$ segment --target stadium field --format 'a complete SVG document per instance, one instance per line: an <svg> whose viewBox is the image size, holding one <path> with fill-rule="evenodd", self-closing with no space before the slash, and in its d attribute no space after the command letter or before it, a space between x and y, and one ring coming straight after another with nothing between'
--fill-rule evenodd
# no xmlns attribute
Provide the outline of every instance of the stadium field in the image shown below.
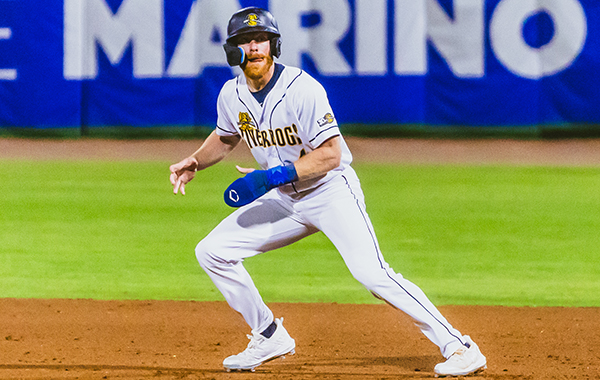
<svg viewBox="0 0 600 380"><path fill-rule="evenodd" d="M220 359L244 343L229 335L225 338L210 337L237 325L243 338L244 323L229 309L194 259L193 246L230 211L222 202L222 191L237 175L232 164L251 160L241 146L230 159L198 175L184 198L171 195L167 166L195 149L199 141L48 140L0 139L0 180L2 191L0 219L2 316L7 322L0 352L6 359L0 374L19 378L30 369L53 377L105 375L116 377L156 376L173 379L178 374L221 378ZM525 377L544 378L568 374L585 376L598 373L600 361L593 351L600 343L595 323L599 314L600 266L597 256L600 172L597 140L518 141L502 140L406 140L349 138L349 142L367 199L367 205L385 256L393 268L422 287L455 326L474 337L488 356L487 378ZM247 260L246 264L267 302L285 317L288 328L305 347L304 353L260 371L261 378L358 378L383 378L394 375L427 378L439 355L406 318L373 298L350 275L332 245L320 233L290 247ZM368 362L360 348L370 347L373 361ZM544 342L546 350L534 350Z"/></svg>

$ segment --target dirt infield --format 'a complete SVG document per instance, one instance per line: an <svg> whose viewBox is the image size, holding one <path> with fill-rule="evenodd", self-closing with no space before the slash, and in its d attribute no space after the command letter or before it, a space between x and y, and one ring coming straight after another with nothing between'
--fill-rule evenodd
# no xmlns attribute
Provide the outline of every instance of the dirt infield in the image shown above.
<svg viewBox="0 0 600 380"><path fill-rule="evenodd" d="M297 354L262 365L255 373L225 373L221 364L224 357L241 351L248 342L244 334L249 332L241 317L221 302L53 300L0 299L0 379L254 379L432 379L434 364L443 360L437 348L424 337L410 319L387 305L295 304L270 304L276 315L285 317L285 326L297 342ZM444 306L439 308L454 326L477 341L488 360L488 369L474 378L497 379L600 379L600 308L532 308L469 306ZM350 138L348 143L357 161L366 160L385 162L429 163L512 164L595 166L600 165L600 140L522 141L498 140L366 140ZM46 159L155 160L176 161L195 150L200 141L174 141L31 140L6 138L0 140L0 158L42 160ZM233 159L250 159L246 149L236 149Z"/></svg>
<svg viewBox="0 0 600 380"><path fill-rule="evenodd" d="M259 366L255 373L225 373L221 364L224 357L242 350L248 341L243 334L247 329L242 319L224 303L156 301L30 300L0 299L0 379L140 379L149 378L172 379L361 379L425 379L433 377L433 366L442 359L437 348L426 339L407 317L386 305L296 304L271 304L274 313L285 318L284 324L297 343L297 354ZM501 379L598 379L600 371L600 332L598 328L600 310L596 308L526 308L445 306L439 308L458 329L472 334L488 358L488 369L474 378Z"/></svg>

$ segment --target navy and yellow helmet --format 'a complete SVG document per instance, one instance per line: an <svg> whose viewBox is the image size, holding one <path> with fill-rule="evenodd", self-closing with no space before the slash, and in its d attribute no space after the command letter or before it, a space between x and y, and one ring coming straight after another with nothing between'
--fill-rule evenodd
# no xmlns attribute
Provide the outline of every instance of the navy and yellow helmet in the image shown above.
<svg viewBox="0 0 600 380"><path fill-rule="evenodd" d="M281 42L279 29L276 20L270 12L264 9L256 7L248 7L240 10L233 14L229 21L227 29L227 37L226 42L223 46L227 56L227 60L230 66L242 65L245 60L245 55L243 49L239 48L235 42L235 37L247 33L262 32L266 32L272 35L270 39L270 51L272 56L279 57L281 53Z"/></svg>

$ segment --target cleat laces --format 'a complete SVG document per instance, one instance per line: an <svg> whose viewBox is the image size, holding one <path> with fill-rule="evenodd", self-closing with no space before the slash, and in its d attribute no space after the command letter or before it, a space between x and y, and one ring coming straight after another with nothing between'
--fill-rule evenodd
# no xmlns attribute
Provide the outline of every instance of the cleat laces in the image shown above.
<svg viewBox="0 0 600 380"><path fill-rule="evenodd" d="M246 350L253 350L257 348L260 344L260 343L266 339L266 338L259 334L247 334L247 338L251 340L250 341L247 346Z"/></svg>
<svg viewBox="0 0 600 380"><path fill-rule="evenodd" d="M448 363L459 363L467 361L467 355L464 354L467 352L467 348L463 346L463 347L458 348L448 360Z"/></svg>

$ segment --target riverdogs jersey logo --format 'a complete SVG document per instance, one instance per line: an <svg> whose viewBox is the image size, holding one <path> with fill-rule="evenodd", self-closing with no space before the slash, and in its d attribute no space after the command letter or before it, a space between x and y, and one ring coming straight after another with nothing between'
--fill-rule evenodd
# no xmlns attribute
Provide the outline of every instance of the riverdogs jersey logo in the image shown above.
<svg viewBox="0 0 600 380"><path fill-rule="evenodd" d="M240 123L240 129L242 138L244 139L250 149L257 147L267 148L273 146L285 147L286 146L294 146L302 143L302 141L298 135L298 130L295 124L281 128L262 130L256 129L252 123ZM241 119L242 112L240 113L240 121Z"/></svg>
<svg viewBox="0 0 600 380"><path fill-rule="evenodd" d="M323 118L322 118L317 121L318 125L321 127L325 126L325 125L334 123L335 119L333 115L330 113L326 113L328 114L325 114Z"/></svg>
<svg viewBox="0 0 600 380"><path fill-rule="evenodd" d="M258 15L257 15L253 13L249 13L244 21L245 25L246 24L249 26L253 27L258 25L259 18Z"/></svg>
<svg viewBox="0 0 600 380"><path fill-rule="evenodd" d="M243 138L251 149L258 146L265 148L272 146L280 146L280 147L297 145L303 143L298 135L298 130L295 124L281 128L271 129L262 131L257 128L255 123L252 119L248 112L239 112L239 117L238 126Z"/></svg>
<svg viewBox="0 0 600 380"><path fill-rule="evenodd" d="M248 131L255 130L256 126L254 122L250 116L247 112L239 112L239 118L238 125L240 130L243 131Z"/></svg>

